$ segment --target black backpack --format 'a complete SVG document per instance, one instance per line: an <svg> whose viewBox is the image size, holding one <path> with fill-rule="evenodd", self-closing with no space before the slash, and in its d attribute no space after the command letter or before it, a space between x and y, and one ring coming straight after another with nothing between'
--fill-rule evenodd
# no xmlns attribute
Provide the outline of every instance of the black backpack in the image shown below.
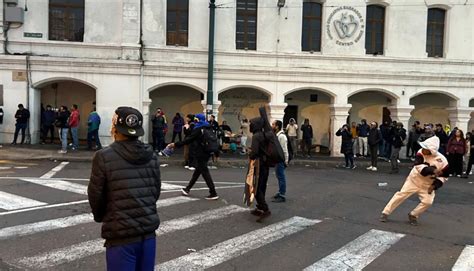
<svg viewBox="0 0 474 271"><path fill-rule="evenodd" d="M214 132L212 128L203 128L202 130L201 128L202 134L202 144L204 148L204 151L210 154L217 153L219 150L219 145L217 136L216 132Z"/></svg>
<svg viewBox="0 0 474 271"><path fill-rule="evenodd" d="M284 153L276 135L272 132L264 132L265 144L265 150L266 164L271 167L273 167L277 164L285 161Z"/></svg>
<svg viewBox="0 0 474 271"><path fill-rule="evenodd" d="M287 148L289 155L289 157L288 162L292 160L293 158L293 147L287 134L286 133L282 133L286 136L287 142Z"/></svg>

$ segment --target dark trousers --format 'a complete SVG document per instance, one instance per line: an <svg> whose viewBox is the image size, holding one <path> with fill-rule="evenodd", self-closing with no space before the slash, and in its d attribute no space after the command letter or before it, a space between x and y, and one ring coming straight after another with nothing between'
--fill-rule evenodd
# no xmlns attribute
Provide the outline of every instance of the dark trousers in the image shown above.
<svg viewBox="0 0 474 271"><path fill-rule="evenodd" d="M13 144L17 142L18 135L21 129L21 144L25 143L24 142L25 137L25 133L27 126L27 124L25 123L16 123L15 128Z"/></svg>
<svg viewBox="0 0 474 271"><path fill-rule="evenodd" d="M377 162L378 156L377 158L378 152L378 145L369 145L370 154L371 158L371 166L376 167L377 167Z"/></svg>
<svg viewBox="0 0 474 271"><path fill-rule="evenodd" d="M88 131L87 138L87 140L88 148L91 149L94 147L93 142L95 142L95 147L99 149L103 148L102 147L100 141L99 134L99 130L97 129L98 130Z"/></svg>
<svg viewBox="0 0 474 271"><path fill-rule="evenodd" d="M53 143L54 137L54 126L52 125L43 125L42 132L42 138L43 142L46 142L49 132L51 134L50 143Z"/></svg>
<svg viewBox="0 0 474 271"><path fill-rule="evenodd" d="M471 152L468 163L466 171L466 175L469 175L472 169L472 166L474 162L474 154L472 153L474 150L471 150Z"/></svg>
<svg viewBox="0 0 474 271"><path fill-rule="evenodd" d="M186 188L186 190L191 190L191 189L197 181L200 176L202 175L209 189L210 194L214 196L215 195L217 195L213 181L209 171L208 166L209 157L206 158L200 157L197 159L197 166L193 174L191 179L188 184Z"/></svg>
<svg viewBox="0 0 474 271"><path fill-rule="evenodd" d="M267 184L269 173L269 167L265 165L263 161L260 160L259 173L258 184L256 194L257 208L263 211L268 211L269 209L267 204L265 200L265 196L266 192Z"/></svg>
<svg viewBox="0 0 474 271"><path fill-rule="evenodd" d="M453 154L451 153L448 155L449 169L450 174L457 175L461 175L463 170L463 155L461 154Z"/></svg>
<svg viewBox="0 0 474 271"><path fill-rule="evenodd" d="M398 163L397 159L398 161L399 154L401 149L394 146L392 146L392 149L390 158L391 166L393 171L397 171L399 168Z"/></svg>
<svg viewBox="0 0 474 271"><path fill-rule="evenodd" d="M145 240L133 243L128 244L109 247L106 248L106 252L107 270L110 271L146 271L153 270L155 264L156 242L156 238L151 238Z"/></svg>
<svg viewBox="0 0 474 271"><path fill-rule="evenodd" d="M165 142L164 141L164 133L162 129L154 129L152 134L153 140L153 149L156 151L160 151L164 149Z"/></svg>
<svg viewBox="0 0 474 271"><path fill-rule="evenodd" d="M307 152L307 155L310 155L311 153L312 142L312 138L304 138L302 144L303 144L302 147L302 153Z"/></svg>
<svg viewBox="0 0 474 271"><path fill-rule="evenodd" d="M173 132L172 141L174 144L176 137L177 135L178 137L180 142L181 140L182 142L182 133L180 132Z"/></svg>
<svg viewBox="0 0 474 271"><path fill-rule="evenodd" d="M351 168L354 164L354 157L353 153L344 153L345 161L345 165L346 167L351 166Z"/></svg>

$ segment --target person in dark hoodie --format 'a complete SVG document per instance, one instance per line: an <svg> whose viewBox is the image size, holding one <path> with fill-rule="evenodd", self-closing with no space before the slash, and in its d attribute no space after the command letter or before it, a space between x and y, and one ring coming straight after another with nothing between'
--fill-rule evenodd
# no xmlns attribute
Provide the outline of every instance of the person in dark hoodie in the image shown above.
<svg viewBox="0 0 474 271"><path fill-rule="evenodd" d="M195 120L194 127L190 135L182 141L175 143L170 143L167 147L172 149L181 147L186 145L190 145L190 151L194 153L196 161L196 168L193 174L191 179L186 187L182 189L182 195L188 196L192 188L200 176L202 174L210 193L205 199L210 200L216 200L220 197L217 194L208 166L208 164L211 154L205 150L204 141L203 137L204 133L203 129L212 129L204 114L200 113L195 116Z"/></svg>
<svg viewBox="0 0 474 271"><path fill-rule="evenodd" d="M88 195L89 201L95 221L102 223L102 236L105 240L107 270L154 270L156 245L155 232L160 225L160 221L157 211L156 203L160 195L161 183L158 158L154 153L152 147L139 141L138 137L144 135L142 114L136 109L129 107L118 107L113 115L111 132L115 141L110 146L96 152L93 158L91 175L88 187Z"/></svg>
<svg viewBox="0 0 474 271"><path fill-rule="evenodd" d="M344 154L345 160L345 168L355 169L356 167L354 164L353 142L353 139L351 133L347 124L345 124L336 132L336 136L342 136L341 147L340 153Z"/></svg>
<svg viewBox="0 0 474 271"><path fill-rule="evenodd" d="M357 127L358 138L359 152L357 156L362 156L364 157L369 155L368 152L368 139L367 139L370 128L365 119L362 119L360 124Z"/></svg>
<svg viewBox="0 0 474 271"><path fill-rule="evenodd" d="M54 111L52 109L51 105L46 105L46 110L42 112L42 117L41 121L42 125L42 133L43 131L42 138L42 144L45 144L48 134L51 133L50 143L52 144L54 139L54 123L56 119L56 115Z"/></svg>
<svg viewBox="0 0 474 271"><path fill-rule="evenodd" d="M268 144L265 138L264 129L265 122L263 118L259 117L250 120L250 131L253 135L251 149L248 157L252 160L258 160L258 184L255 198L257 203L256 208L250 213L260 217L259 222L262 219L271 215L269 208L265 200L265 197L269 172L269 165L267 162L267 158L265 150Z"/></svg>
<svg viewBox="0 0 474 271"><path fill-rule="evenodd" d="M377 162L378 156L377 154L379 145L382 140L382 135L380 131L376 122L372 121L370 124L370 129L368 133L368 143L370 152L371 162L371 166L368 167L367 170L377 171Z"/></svg>

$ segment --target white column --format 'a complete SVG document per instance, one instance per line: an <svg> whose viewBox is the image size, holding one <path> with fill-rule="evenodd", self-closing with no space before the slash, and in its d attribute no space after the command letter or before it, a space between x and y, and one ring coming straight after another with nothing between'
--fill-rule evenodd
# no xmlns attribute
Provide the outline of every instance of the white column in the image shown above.
<svg viewBox="0 0 474 271"><path fill-rule="evenodd" d="M408 138L408 134L411 127L410 128L409 120L411 117L411 112L414 110L415 106L409 105L405 105L401 106L397 106L387 107L390 111L390 115L393 121L401 122L406 130L407 132L407 140ZM401 148L400 154L399 154L401 158L406 158L406 146L405 146Z"/></svg>
<svg viewBox="0 0 474 271"><path fill-rule="evenodd" d="M144 137L143 135L142 140L144 143L148 143L149 141L149 137L151 133L150 128L150 106L152 102L150 99L149 99L142 101L142 113L143 119Z"/></svg>
<svg viewBox="0 0 474 271"><path fill-rule="evenodd" d="M269 104L270 110L269 114L270 120L270 122L274 122L272 121L277 120L283 121L285 110L288 104L286 103L271 103Z"/></svg>
<svg viewBox="0 0 474 271"><path fill-rule="evenodd" d="M452 128L457 127L462 130L465 134L468 130L468 125L471 118L471 113L474 111L473 108L465 107L451 107L446 109L449 113L449 119L451 127Z"/></svg>
<svg viewBox="0 0 474 271"><path fill-rule="evenodd" d="M201 103L203 107L203 113L205 114L207 113L207 109L211 109L212 107L212 115L214 115L217 122L218 120L219 108L221 105L221 101L217 100L214 100L214 102L212 106L208 106L206 100L202 100Z"/></svg>
<svg viewBox="0 0 474 271"><path fill-rule="evenodd" d="M40 125L41 121L41 91L30 87L28 90L29 92L29 103L24 105L30 112L30 118L28 126L30 137L30 144L35 144L39 143L40 139L40 133L41 129ZM28 134L25 137L25 143L28 143ZM19 138L22 136L20 132Z"/></svg>
<svg viewBox="0 0 474 271"><path fill-rule="evenodd" d="M341 137L338 137L334 134L345 124L347 124L347 118L349 115L349 111L353 105L350 104L334 104L330 106L330 124L331 128L330 141L330 151L332 157L338 157L342 156L340 151L341 147Z"/></svg>

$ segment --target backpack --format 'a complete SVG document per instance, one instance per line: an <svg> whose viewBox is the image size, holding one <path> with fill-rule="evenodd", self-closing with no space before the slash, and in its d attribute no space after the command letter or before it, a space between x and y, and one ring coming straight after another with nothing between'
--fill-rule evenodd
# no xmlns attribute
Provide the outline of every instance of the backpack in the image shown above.
<svg viewBox="0 0 474 271"><path fill-rule="evenodd" d="M219 145L217 135L212 129L213 128L203 128L205 129L201 129L202 133L202 143L205 152L210 154L219 152Z"/></svg>
<svg viewBox="0 0 474 271"><path fill-rule="evenodd" d="M276 136L273 132L264 132L265 144L265 151L264 151L266 159L266 164L271 167L273 167L277 164L285 161L284 153L282 148Z"/></svg>
<svg viewBox="0 0 474 271"><path fill-rule="evenodd" d="M289 155L288 162L292 160L293 160L293 147L290 141L289 137L286 133L282 133L286 136L287 142L287 148Z"/></svg>

